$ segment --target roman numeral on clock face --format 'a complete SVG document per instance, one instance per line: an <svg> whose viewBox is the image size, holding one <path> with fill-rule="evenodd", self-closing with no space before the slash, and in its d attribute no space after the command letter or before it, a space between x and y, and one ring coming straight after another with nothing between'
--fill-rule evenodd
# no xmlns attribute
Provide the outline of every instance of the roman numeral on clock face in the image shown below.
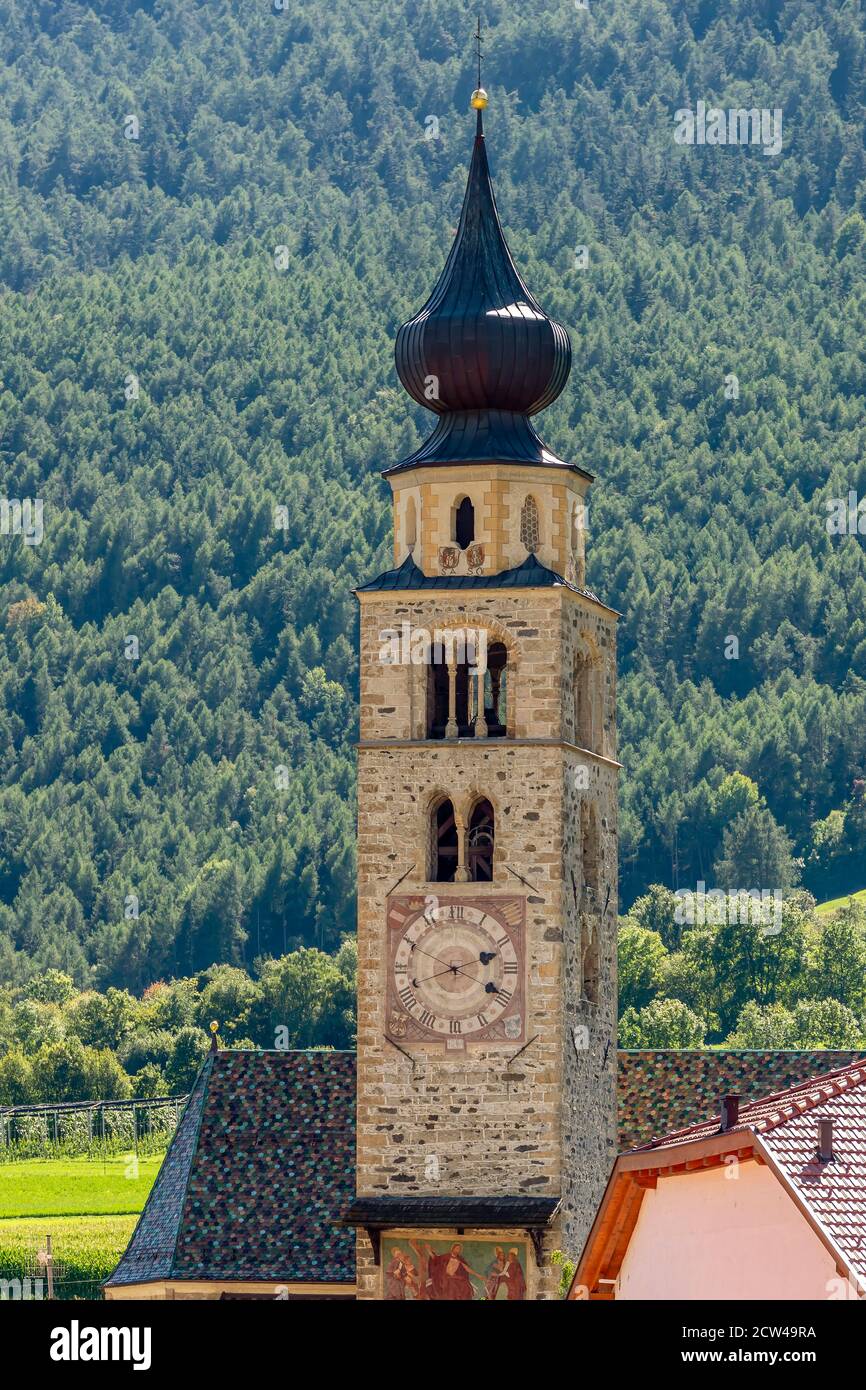
<svg viewBox="0 0 866 1390"><path fill-rule="evenodd" d="M405 1007L410 1011L417 1003L416 998L412 990L407 987L399 991L399 996Z"/></svg>
<svg viewBox="0 0 866 1390"><path fill-rule="evenodd" d="M428 1010L424 1009L423 1008L419 1017L419 1021L423 1026L432 1028L435 1025L437 1016Z"/></svg>
<svg viewBox="0 0 866 1390"><path fill-rule="evenodd" d="M510 939L508 935L504 935L497 939L497 944L500 948L506 945L510 944Z"/></svg>
<svg viewBox="0 0 866 1390"><path fill-rule="evenodd" d="M518 965L516 961L505 961L503 965L503 973L516 975L518 972Z"/></svg>
<svg viewBox="0 0 866 1390"><path fill-rule="evenodd" d="M477 1022L479 1027L484 1027L488 1025L488 1020L483 1013L479 1013L476 1017L477 1017Z"/></svg>
<svg viewBox="0 0 866 1390"><path fill-rule="evenodd" d="M450 1020L450 1034L460 1034L462 1031L462 1025L460 1020Z"/></svg>
<svg viewBox="0 0 866 1390"><path fill-rule="evenodd" d="M512 997L512 991L501 987L497 990L498 998L503 1004L507 1004Z"/></svg>

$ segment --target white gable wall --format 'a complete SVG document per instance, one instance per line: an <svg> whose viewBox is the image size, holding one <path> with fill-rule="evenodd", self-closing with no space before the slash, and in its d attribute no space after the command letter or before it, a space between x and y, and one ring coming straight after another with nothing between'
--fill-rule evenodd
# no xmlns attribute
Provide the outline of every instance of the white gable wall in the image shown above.
<svg viewBox="0 0 866 1390"><path fill-rule="evenodd" d="M835 1286L836 1268L824 1246L769 1168L751 1161L658 1179L657 1188L646 1190L638 1219L620 1271L615 1298L636 1300L767 1299L826 1300Z"/></svg>

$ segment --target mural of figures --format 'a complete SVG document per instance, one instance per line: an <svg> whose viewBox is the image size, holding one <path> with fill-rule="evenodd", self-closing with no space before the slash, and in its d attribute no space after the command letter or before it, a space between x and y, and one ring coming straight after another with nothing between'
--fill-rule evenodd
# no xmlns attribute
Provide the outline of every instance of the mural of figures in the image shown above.
<svg viewBox="0 0 866 1390"><path fill-rule="evenodd" d="M526 1297L527 1250L524 1242L497 1242L489 1239L429 1240L423 1234L382 1240L385 1300L436 1301L523 1301Z"/></svg>

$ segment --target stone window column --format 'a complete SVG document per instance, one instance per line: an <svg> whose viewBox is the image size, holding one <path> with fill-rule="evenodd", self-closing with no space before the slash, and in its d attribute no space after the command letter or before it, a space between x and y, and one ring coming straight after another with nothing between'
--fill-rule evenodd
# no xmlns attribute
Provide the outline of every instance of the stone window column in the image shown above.
<svg viewBox="0 0 866 1390"><path fill-rule="evenodd" d="M458 816L455 809L455 819L458 841L457 867L454 878L455 882L464 883L469 881L469 873L467 865L467 838L466 827L461 816Z"/></svg>
<svg viewBox="0 0 866 1390"><path fill-rule="evenodd" d="M458 734L458 728L456 720L456 665L453 656L448 664L448 717L445 732L445 738L456 738Z"/></svg>
<svg viewBox="0 0 866 1390"><path fill-rule="evenodd" d="M479 666L475 674L476 684L476 717L474 727L475 736L479 738L486 738L488 734L488 726L485 719L484 696L485 675L486 671Z"/></svg>

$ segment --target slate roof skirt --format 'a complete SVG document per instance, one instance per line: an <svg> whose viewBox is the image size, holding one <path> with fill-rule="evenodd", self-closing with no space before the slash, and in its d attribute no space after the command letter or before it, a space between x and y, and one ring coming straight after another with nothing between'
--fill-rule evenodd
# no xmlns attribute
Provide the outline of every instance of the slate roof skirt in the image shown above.
<svg viewBox="0 0 866 1390"><path fill-rule="evenodd" d="M354 593L405 590L441 590L558 587L566 588L604 607L608 607L593 591L573 584L564 577L541 563L534 554L529 554L522 564L494 575L467 576L441 575L431 576L423 574L410 553L399 567L384 572L374 579L356 587Z"/></svg>
<svg viewBox="0 0 866 1390"><path fill-rule="evenodd" d="M530 422L524 417L499 411L449 413L441 417L429 438L410 455L381 471L385 478L421 467L465 467L469 465L517 465L534 468L539 467L571 472L592 483L594 475L579 465L565 461L543 442Z"/></svg>

